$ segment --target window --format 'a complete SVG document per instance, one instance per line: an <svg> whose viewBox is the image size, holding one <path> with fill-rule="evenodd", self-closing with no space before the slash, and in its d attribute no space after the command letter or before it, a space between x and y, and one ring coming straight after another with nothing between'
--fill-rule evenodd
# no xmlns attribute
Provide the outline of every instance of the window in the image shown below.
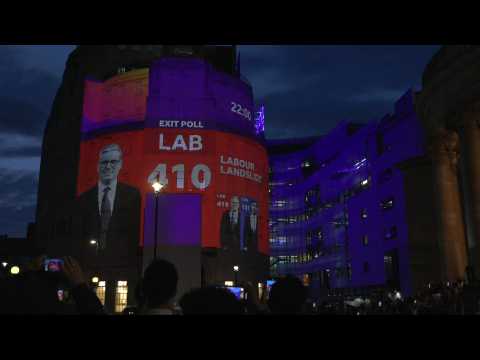
<svg viewBox="0 0 480 360"><path fill-rule="evenodd" d="M318 185L308 191L305 196L305 204L314 204L318 201L320 193L320 189Z"/></svg>
<svg viewBox="0 0 480 360"><path fill-rule="evenodd" d="M115 301L115 311L116 313L120 313L124 310L127 305L128 288L127 281L118 281L117 285Z"/></svg>
<svg viewBox="0 0 480 360"><path fill-rule="evenodd" d="M385 239L388 240L393 239L397 237L397 227L395 226L393 226L391 227L385 231Z"/></svg>
<svg viewBox="0 0 480 360"><path fill-rule="evenodd" d="M323 230L321 228L316 230L317 236L317 237L319 240L323 240L324 238Z"/></svg>
<svg viewBox="0 0 480 360"><path fill-rule="evenodd" d="M353 165L354 169L354 170L358 170L363 167L367 165L367 160L365 157L357 161L355 161Z"/></svg>
<svg viewBox="0 0 480 360"><path fill-rule="evenodd" d="M367 209L362 209L361 212L361 219L367 219L368 216Z"/></svg>
<svg viewBox="0 0 480 360"><path fill-rule="evenodd" d="M362 238L362 244L365 246L369 245L368 244L368 235L364 235Z"/></svg>
<svg viewBox="0 0 480 360"><path fill-rule="evenodd" d="M388 210L394 207L394 201L393 197L391 197L387 199L383 201L382 201L380 205L383 210Z"/></svg>
<svg viewBox="0 0 480 360"><path fill-rule="evenodd" d="M276 208L281 208L286 206L287 205L287 201L283 200L278 200L273 203L273 207Z"/></svg>
<svg viewBox="0 0 480 360"><path fill-rule="evenodd" d="M306 160L302 162L301 167L304 168L308 168L312 165L311 162L312 161Z"/></svg>
<svg viewBox="0 0 480 360"><path fill-rule="evenodd" d="M363 267L364 272L367 273L369 272L370 268L369 264L368 262L364 262Z"/></svg>
<svg viewBox="0 0 480 360"><path fill-rule="evenodd" d="M308 287L310 284L310 274L303 274L302 281L304 286Z"/></svg>
<svg viewBox="0 0 480 360"><path fill-rule="evenodd" d="M105 306L105 300L106 286L106 282L104 281L100 281L99 280L98 285L95 289L95 292L96 294L103 306Z"/></svg>
<svg viewBox="0 0 480 360"><path fill-rule="evenodd" d="M391 170L390 168L385 170L379 175L379 182L382 184L386 182L392 178L393 174L392 168Z"/></svg>

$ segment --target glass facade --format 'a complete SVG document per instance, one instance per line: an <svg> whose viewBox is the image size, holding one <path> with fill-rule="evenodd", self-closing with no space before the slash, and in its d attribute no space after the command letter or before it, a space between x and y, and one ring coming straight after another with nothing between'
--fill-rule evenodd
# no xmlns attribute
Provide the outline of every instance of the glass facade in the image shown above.
<svg viewBox="0 0 480 360"><path fill-rule="evenodd" d="M386 116L380 120L360 125L342 122L328 134L315 138L269 141L270 165L270 219L269 224L271 253L270 262L272 277L293 274L309 285L315 295L331 289L357 288L373 286L385 286L390 275L385 272L384 255L395 250L399 258L400 285L403 292L408 293L410 286L408 263L408 226L405 213L403 175L396 165L401 162L424 154L423 132L414 110L414 94L409 90L395 105L395 112Z"/></svg>

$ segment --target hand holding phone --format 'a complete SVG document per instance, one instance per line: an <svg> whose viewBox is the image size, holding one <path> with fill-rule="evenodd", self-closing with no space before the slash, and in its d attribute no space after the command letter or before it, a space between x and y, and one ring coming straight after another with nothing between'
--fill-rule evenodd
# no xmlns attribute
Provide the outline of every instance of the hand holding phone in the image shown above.
<svg viewBox="0 0 480 360"><path fill-rule="evenodd" d="M48 258L44 260L44 270L48 272L60 272L62 269L64 264L63 260L59 259L50 259Z"/></svg>
<svg viewBox="0 0 480 360"><path fill-rule="evenodd" d="M63 271L66 277L70 280L73 285L87 284L87 281L85 276L79 264L74 258L70 257L66 257L63 266Z"/></svg>

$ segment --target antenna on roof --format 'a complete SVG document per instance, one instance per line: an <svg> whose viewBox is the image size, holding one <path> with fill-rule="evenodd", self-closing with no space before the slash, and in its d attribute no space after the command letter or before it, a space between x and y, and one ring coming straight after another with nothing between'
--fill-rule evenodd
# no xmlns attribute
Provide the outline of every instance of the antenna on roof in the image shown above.
<svg viewBox="0 0 480 360"><path fill-rule="evenodd" d="M239 50L237 60L237 73L240 74L241 72L241 54Z"/></svg>

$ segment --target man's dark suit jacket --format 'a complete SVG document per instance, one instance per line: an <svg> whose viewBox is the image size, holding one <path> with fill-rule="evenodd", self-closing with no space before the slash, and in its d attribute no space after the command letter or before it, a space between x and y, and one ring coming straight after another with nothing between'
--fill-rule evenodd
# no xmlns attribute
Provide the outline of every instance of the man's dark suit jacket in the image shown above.
<svg viewBox="0 0 480 360"><path fill-rule="evenodd" d="M115 266L134 265L137 257L139 242L141 197L140 192L135 188L119 182L117 184L114 206L107 233L105 250L97 250L95 245L90 245L90 240L94 239L98 241L100 238L100 228L101 220L99 211L98 186L92 188L84 193L78 198L77 207L77 212L80 222L80 231L81 235L77 245L78 247L77 252L81 253L84 262L90 265L97 266Z"/></svg>
<svg viewBox="0 0 480 360"><path fill-rule="evenodd" d="M257 215L257 222L255 231L254 232L251 228L250 220L250 216L247 217L248 221L246 222L245 237L245 245L248 249L248 252L254 252L258 251L258 236L259 222L259 218Z"/></svg>
<svg viewBox="0 0 480 360"><path fill-rule="evenodd" d="M240 215L236 225L232 224L230 218L230 212L226 211L223 215L221 221L220 233L221 241L221 245L224 250L233 251L237 250L240 251Z"/></svg>

